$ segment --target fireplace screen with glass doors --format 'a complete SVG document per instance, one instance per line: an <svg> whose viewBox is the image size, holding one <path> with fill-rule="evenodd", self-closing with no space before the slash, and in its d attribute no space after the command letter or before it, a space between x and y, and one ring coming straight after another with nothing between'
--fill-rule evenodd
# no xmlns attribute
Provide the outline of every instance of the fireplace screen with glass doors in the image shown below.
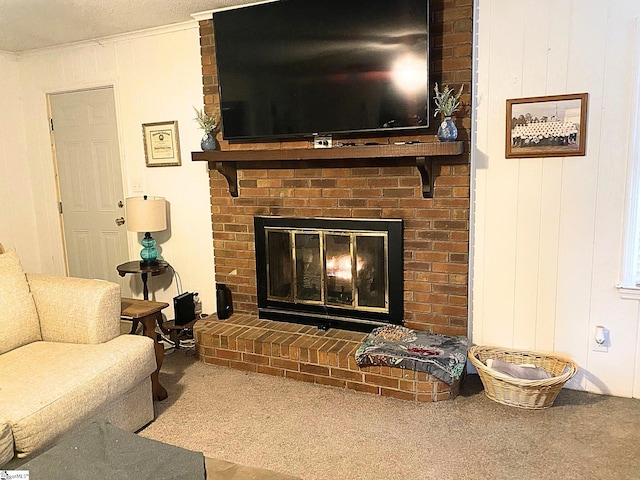
<svg viewBox="0 0 640 480"><path fill-rule="evenodd" d="M402 220L332 219L267 217L254 217L255 235L258 306L260 318L315 325L321 328L339 328L368 331L382 324L403 324L403 271Z"/></svg>

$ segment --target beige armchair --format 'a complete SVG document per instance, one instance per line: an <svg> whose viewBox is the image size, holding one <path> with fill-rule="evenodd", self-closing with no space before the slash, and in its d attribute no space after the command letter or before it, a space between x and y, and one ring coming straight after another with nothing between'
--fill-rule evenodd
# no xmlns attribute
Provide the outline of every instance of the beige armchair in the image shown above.
<svg viewBox="0 0 640 480"><path fill-rule="evenodd" d="M0 245L0 380L0 465L11 465L44 449L79 424L103 418L116 426L131 431L138 430L154 418L150 376L156 367L153 340L142 336L120 335L120 290L118 284L97 280L24 274L14 249L4 252Z"/></svg>

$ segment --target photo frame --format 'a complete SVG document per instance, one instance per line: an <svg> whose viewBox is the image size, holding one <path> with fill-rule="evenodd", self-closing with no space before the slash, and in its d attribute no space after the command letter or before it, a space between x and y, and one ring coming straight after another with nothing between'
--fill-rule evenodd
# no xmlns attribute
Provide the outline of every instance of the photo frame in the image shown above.
<svg viewBox="0 0 640 480"><path fill-rule="evenodd" d="M588 94L584 93L512 99L506 100L506 158L584 156L586 151L586 130Z"/></svg>
<svg viewBox="0 0 640 480"><path fill-rule="evenodd" d="M179 142L178 121L168 121L170 122L142 123L145 154L146 167L181 166L181 160Z"/></svg>

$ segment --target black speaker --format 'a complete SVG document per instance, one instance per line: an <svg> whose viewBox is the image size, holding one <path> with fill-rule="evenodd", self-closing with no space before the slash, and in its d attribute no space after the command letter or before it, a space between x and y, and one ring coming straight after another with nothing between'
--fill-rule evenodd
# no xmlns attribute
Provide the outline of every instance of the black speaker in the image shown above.
<svg viewBox="0 0 640 480"><path fill-rule="evenodd" d="M174 302L175 325L182 326L187 324L195 320L195 312L194 293L186 292L173 298Z"/></svg>
<svg viewBox="0 0 640 480"><path fill-rule="evenodd" d="M216 285L217 315L220 320L224 320L230 317L233 313L233 306L231 290L225 284L219 283Z"/></svg>

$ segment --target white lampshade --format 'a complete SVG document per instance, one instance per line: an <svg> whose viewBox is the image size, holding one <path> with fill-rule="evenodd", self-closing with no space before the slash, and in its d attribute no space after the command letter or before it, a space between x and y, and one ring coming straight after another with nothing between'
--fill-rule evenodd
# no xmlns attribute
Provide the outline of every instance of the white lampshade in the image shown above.
<svg viewBox="0 0 640 480"><path fill-rule="evenodd" d="M166 214L166 200L162 197L153 197L144 195L144 197L132 197L126 199L126 212L127 218L126 223L128 231L137 232L155 232L167 229Z"/></svg>

